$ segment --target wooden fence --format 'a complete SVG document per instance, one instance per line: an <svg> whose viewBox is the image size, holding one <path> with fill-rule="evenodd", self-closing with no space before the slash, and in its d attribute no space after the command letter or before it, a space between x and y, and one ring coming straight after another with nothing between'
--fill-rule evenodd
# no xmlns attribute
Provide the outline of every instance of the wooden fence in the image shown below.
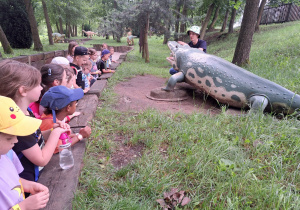
<svg viewBox="0 0 300 210"><path fill-rule="evenodd" d="M25 55L11 58L11 59L24 63L26 63L40 70L43 65L48 64L51 62L54 57L59 57L57 56L66 57L68 52L67 50L60 50L58 51L54 51L41 53L37 54L29 55ZM116 53L117 52L124 53L129 51L133 49L133 47L125 46L113 46ZM102 48L102 44L94 44L93 47L98 51L100 51Z"/></svg>
<svg viewBox="0 0 300 210"><path fill-rule="evenodd" d="M24 63L26 63L40 70L43 65L48 64L51 62L54 57L59 57L57 56L66 57L67 55L68 50L60 50L58 51L54 51L41 53L37 54L20 56L11 58L11 59Z"/></svg>
<svg viewBox="0 0 300 210"><path fill-rule="evenodd" d="M291 4L284 4L280 6L275 8L269 7L265 7L263 13L262 18L260 24L282 23L285 22L300 20L300 7L294 4L290 3Z"/></svg>

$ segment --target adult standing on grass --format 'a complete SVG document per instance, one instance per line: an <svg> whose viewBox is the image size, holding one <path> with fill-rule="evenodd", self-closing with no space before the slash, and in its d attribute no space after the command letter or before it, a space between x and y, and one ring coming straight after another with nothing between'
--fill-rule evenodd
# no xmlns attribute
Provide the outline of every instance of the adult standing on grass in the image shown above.
<svg viewBox="0 0 300 210"><path fill-rule="evenodd" d="M189 36L191 41L188 44L184 42L180 41L178 41L179 44L184 45L188 45L192 48L196 48L200 50L201 50L206 53L207 45L206 41L199 39L200 35L200 27L198 26L192 26L187 32L187 33ZM172 67L169 71L171 75L178 73L178 71L173 68ZM175 59L172 57L167 58L173 60Z"/></svg>

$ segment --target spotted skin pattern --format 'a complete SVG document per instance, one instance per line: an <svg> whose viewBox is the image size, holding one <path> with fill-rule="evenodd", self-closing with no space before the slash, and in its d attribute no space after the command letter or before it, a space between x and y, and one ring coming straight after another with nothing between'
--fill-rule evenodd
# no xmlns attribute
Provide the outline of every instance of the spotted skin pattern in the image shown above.
<svg viewBox="0 0 300 210"><path fill-rule="evenodd" d="M183 46L174 41L169 41L168 46L172 53L175 59L172 63L173 67L174 67L184 74L184 81L207 93L221 103L226 104L233 107L242 108L249 106L249 99L254 96L264 96L268 101L267 109L272 112L290 114L298 110L300 106L300 96L285 88L273 82L258 76L244 69L216 56L205 53L198 49L191 48L187 45Z"/></svg>

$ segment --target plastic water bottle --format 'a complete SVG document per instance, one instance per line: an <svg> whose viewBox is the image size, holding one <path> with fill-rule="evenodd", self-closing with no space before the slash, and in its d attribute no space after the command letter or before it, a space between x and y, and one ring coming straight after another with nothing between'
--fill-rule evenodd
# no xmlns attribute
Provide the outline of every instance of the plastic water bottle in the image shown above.
<svg viewBox="0 0 300 210"><path fill-rule="evenodd" d="M65 133L61 134L60 138L62 141L62 145L59 146L59 164L62 169L68 169L74 166L74 160L71 149L71 144L69 140L69 136Z"/></svg>

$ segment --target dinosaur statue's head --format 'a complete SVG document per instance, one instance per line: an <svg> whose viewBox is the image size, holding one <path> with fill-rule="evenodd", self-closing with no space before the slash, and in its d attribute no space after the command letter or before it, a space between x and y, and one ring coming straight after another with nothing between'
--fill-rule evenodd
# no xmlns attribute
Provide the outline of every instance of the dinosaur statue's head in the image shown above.
<svg viewBox="0 0 300 210"><path fill-rule="evenodd" d="M183 46L178 43L175 41L170 41L167 43L169 48L171 52L171 57L168 57L167 60L172 66L174 69L178 70L181 68L178 65L177 57L184 53L183 51L186 51L186 49L190 49L190 46L186 45Z"/></svg>

